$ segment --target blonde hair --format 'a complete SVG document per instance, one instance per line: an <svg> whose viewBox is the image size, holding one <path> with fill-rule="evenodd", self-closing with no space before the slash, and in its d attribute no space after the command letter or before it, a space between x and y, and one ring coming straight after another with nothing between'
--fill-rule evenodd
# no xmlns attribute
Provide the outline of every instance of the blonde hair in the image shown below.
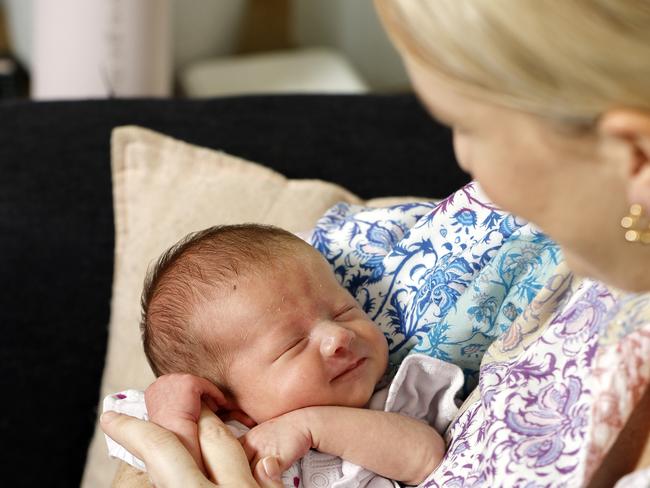
<svg viewBox="0 0 650 488"><path fill-rule="evenodd" d="M490 102L535 114L565 125L589 126L607 109L621 106L650 111L650 0L375 0L379 13L396 43L413 58L449 80L457 90Z"/></svg>

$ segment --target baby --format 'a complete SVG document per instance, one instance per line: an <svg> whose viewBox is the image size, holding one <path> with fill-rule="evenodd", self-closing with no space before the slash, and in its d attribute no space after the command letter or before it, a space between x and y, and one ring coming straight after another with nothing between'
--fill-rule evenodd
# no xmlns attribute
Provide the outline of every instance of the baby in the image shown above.
<svg viewBox="0 0 650 488"><path fill-rule="evenodd" d="M417 486L436 468L446 449L440 434L427 423L399 413L368 409L369 403L386 370L388 359L387 341L352 296L339 283L327 262L315 249L295 235L273 226L245 225L213 227L188 236L165 253L148 276L142 298L142 334L146 356L158 380L144 393L149 419L177 434L202 467L197 430L201 401L251 428L240 439L255 474L262 469L275 479L312 449L338 457L390 479Z"/></svg>

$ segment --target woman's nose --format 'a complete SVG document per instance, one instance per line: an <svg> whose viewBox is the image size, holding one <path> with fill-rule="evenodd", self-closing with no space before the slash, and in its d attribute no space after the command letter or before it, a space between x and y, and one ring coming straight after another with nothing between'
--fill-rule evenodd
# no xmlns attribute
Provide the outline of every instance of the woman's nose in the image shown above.
<svg viewBox="0 0 650 488"><path fill-rule="evenodd" d="M355 336L353 331L337 325L331 325L327 327L321 342L321 352L324 357L344 356L350 349L351 344Z"/></svg>

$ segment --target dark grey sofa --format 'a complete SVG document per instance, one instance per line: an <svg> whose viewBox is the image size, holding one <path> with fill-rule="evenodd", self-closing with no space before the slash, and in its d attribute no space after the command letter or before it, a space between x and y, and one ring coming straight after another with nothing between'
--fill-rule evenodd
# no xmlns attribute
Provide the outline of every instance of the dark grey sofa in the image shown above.
<svg viewBox="0 0 650 488"><path fill-rule="evenodd" d="M2 101L0 107L0 351L2 406L0 429L3 486L26 486L71 487L79 484L93 426L106 345L113 262L113 226L109 142L112 127L129 124L143 125L195 144L219 149L267 165L292 178L319 178L339 183L364 198L402 194L443 197L467 182L467 177L455 165L449 131L431 120L411 94L386 96L265 96L199 100L121 100L39 103Z"/></svg>

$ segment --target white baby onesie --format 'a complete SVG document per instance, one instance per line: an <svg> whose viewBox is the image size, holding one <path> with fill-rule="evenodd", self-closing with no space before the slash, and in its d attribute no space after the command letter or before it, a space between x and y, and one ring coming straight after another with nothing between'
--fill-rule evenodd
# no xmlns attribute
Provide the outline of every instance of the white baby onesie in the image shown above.
<svg viewBox="0 0 650 488"><path fill-rule="evenodd" d="M401 413L424 421L436 429L442 435L458 410L455 398L463 383L463 375L461 369L452 364L420 354L412 354L405 358L388 388L384 388L375 392L368 405L370 409ZM399 484L375 474L359 466L331 455L311 450L300 460L295 463L282 475L283 483L286 488L398 488ZM123 392L107 396L104 400L103 411L113 410L147 420L147 416L143 391L127 390ZM106 437L110 456L118 458L141 470L145 470L145 464L107 436ZM239 437L249 429L236 421L226 423L234 435ZM396 455L406 455L402 451Z"/></svg>

